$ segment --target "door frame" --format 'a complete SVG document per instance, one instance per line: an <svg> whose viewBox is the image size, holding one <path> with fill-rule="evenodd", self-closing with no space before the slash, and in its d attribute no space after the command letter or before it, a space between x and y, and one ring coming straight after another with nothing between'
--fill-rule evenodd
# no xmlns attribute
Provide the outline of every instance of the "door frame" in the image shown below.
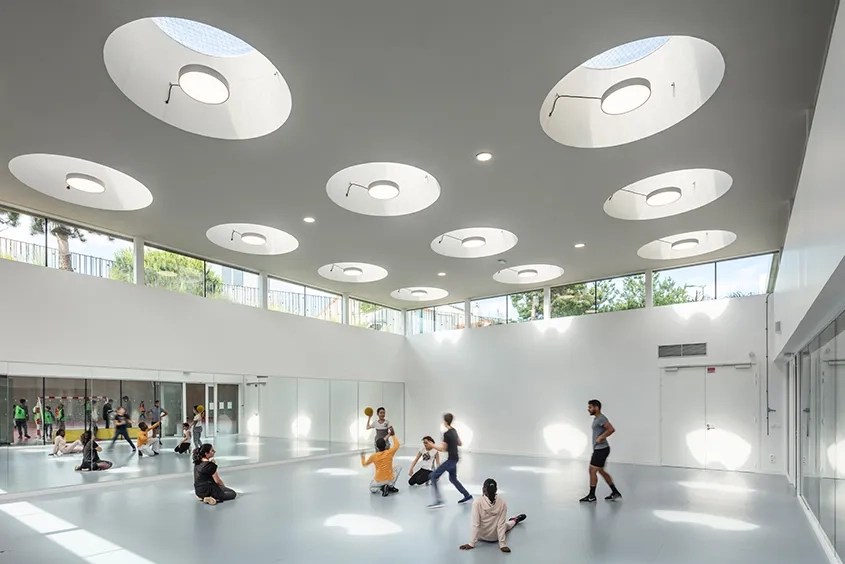
<svg viewBox="0 0 845 564"><path fill-rule="evenodd" d="M694 369L705 369L705 394L706 392L706 368L732 367L737 369L746 368L753 371L755 396L755 422L756 431L754 435L756 442L754 449L757 458L754 470L737 470L737 472L760 473L760 458L762 454L762 432L760 423L761 401L760 368L759 362L740 362L736 363L715 363L672 365L659 367L659 383L658 404L661 418L662 420L663 392L662 380L666 372L677 372L681 369L689 368ZM676 467L662 464L664 445L662 427L659 423L658 441L659 439L658 452L660 461L659 466L664 467ZM702 468L692 468L707 470L706 466ZM706 421L706 403L705 405L705 423Z"/></svg>

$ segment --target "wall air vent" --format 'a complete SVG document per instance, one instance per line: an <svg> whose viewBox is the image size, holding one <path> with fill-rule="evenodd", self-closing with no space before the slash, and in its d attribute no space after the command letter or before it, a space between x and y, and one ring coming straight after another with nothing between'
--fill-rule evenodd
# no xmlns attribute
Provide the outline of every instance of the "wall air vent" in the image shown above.
<svg viewBox="0 0 845 564"><path fill-rule="evenodd" d="M658 357L661 358L686 357L693 356L706 356L707 352L707 343L691 343L689 344L667 345L660 345L658 348Z"/></svg>

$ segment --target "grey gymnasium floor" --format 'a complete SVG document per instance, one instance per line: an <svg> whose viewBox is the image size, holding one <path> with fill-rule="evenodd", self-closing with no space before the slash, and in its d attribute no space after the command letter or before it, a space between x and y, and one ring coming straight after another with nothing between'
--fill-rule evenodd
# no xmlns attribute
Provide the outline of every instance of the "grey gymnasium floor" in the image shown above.
<svg viewBox="0 0 845 564"><path fill-rule="evenodd" d="M159 564L192 562L325 563L403 562L432 564L506 562L517 563L710 564L759 563L820 564L827 561L784 477L622 465L609 467L626 497L622 503L581 506L577 501L584 493L586 466L583 462L472 454L462 457L460 474L466 486L477 495L484 478L495 477L511 514L525 512L529 518L508 535L512 554L502 554L495 545L483 545L466 554L457 548L468 539L470 506L457 506L458 494L447 482L443 484L448 506L438 510L425 509L431 498L430 487L409 488L400 482L401 493L385 499L367 491L372 469L362 469L356 455L337 453L327 457L255 466L232 466L238 461L221 461L221 478L241 494L236 500L211 507L195 501L190 474L71 489L27 499L14 494L0 497L0 564L28 562ZM407 470L413 450L403 450L399 463Z"/></svg>

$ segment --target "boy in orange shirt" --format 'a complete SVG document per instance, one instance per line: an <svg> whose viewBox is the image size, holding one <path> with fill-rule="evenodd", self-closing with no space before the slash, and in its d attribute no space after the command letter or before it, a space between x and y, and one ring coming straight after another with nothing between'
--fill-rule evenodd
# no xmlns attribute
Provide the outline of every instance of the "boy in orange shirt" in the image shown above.
<svg viewBox="0 0 845 564"><path fill-rule="evenodd" d="M375 465L375 476L369 487L372 493L377 493L381 491L383 497L387 497L390 493L398 493L399 490L394 486L401 472L401 468L393 466L394 456L400 445L398 438L394 436L394 440L392 445L388 450L386 447L386 442L384 438L377 439L376 444L377 452L366 458L364 453L361 453L361 462L364 467L371 465Z"/></svg>
<svg viewBox="0 0 845 564"><path fill-rule="evenodd" d="M160 440L156 437L149 438L149 434L159 427L161 422L159 421L150 426L149 426L144 422L139 422L139 432L137 440L138 456L154 456L159 454L160 448Z"/></svg>

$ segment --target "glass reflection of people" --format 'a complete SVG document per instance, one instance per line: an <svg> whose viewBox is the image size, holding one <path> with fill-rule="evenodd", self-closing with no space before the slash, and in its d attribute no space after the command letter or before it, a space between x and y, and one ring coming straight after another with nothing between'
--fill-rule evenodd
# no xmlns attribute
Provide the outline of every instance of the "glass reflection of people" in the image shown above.
<svg viewBox="0 0 845 564"><path fill-rule="evenodd" d="M194 414L192 426L192 431L195 448L200 448L202 445L201 436L202 438L203 425L204 407L201 405L196 405L193 409Z"/></svg>
<svg viewBox="0 0 845 564"><path fill-rule="evenodd" d="M102 417L104 421L105 426L106 430L110 428L110 420L112 416L113 410L112 404L110 399L106 397L106 400L102 408Z"/></svg>
<svg viewBox="0 0 845 564"><path fill-rule="evenodd" d="M14 415L15 425L18 435L18 442L22 442L24 438L28 441L31 437L28 433L28 427L27 423L28 417L28 412L25 399L21 398L16 406Z"/></svg>
<svg viewBox="0 0 845 564"><path fill-rule="evenodd" d="M56 420L58 424L58 428L61 430L65 430L66 419L65 412L64 404L60 402L56 409Z"/></svg>
<svg viewBox="0 0 845 564"><path fill-rule="evenodd" d="M120 406L117 410L114 421L115 427L114 434L109 448L113 450L116 440L120 437L124 438L129 445L131 446L133 453L136 452L136 448L131 439L128 432L129 425L132 421L129 417L124 407Z"/></svg>
<svg viewBox="0 0 845 564"><path fill-rule="evenodd" d="M53 432L54 414L51 406L47 405L44 409L43 415L44 427L44 432L45 440L53 441Z"/></svg>
<svg viewBox="0 0 845 564"><path fill-rule="evenodd" d="M49 456L61 456L65 454L79 453L83 451L83 445L81 440L77 440L72 443L67 443L64 430L58 430L53 445L54 445L53 450Z"/></svg>

